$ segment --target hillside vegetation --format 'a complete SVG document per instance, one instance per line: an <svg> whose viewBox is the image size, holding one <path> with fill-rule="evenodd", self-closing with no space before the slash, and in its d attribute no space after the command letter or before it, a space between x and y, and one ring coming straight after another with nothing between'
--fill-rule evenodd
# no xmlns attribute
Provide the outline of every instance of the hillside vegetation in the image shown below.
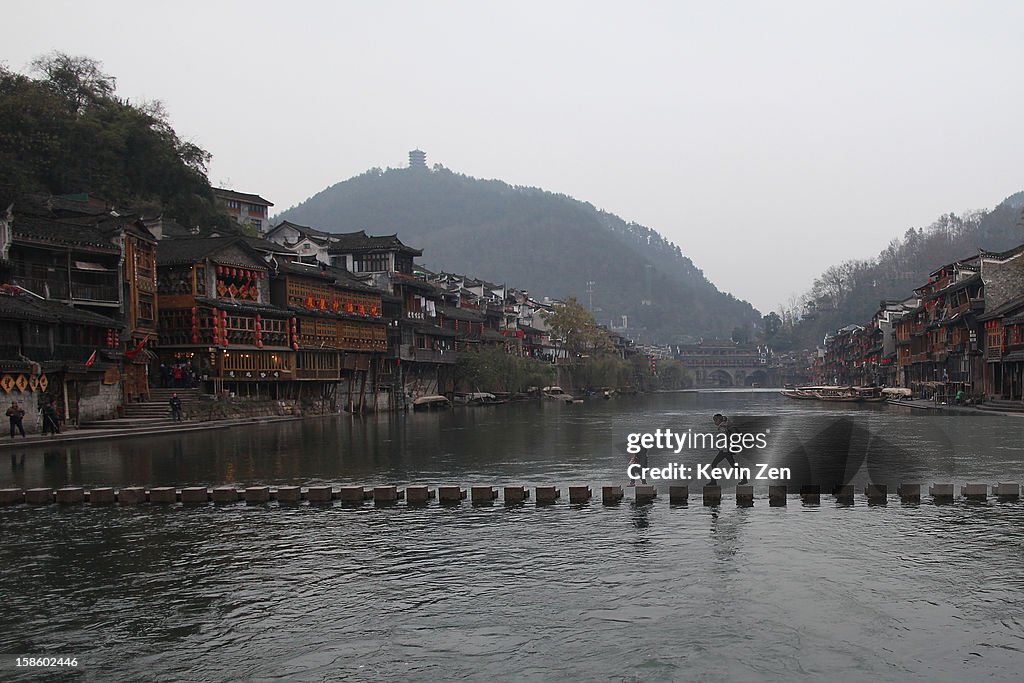
<svg viewBox="0 0 1024 683"><path fill-rule="evenodd" d="M1024 224L1022 220L1024 192L1017 192L991 210L943 215L926 228L908 229L901 239L894 239L872 260L850 260L826 269L802 298L788 303L772 321L766 320L765 331L776 348L809 348L821 343L825 334L852 323L862 325L869 321L882 300L900 300L912 296L914 289L927 282L929 274L942 266L978 253L979 249L999 252L1024 243Z"/></svg>
<svg viewBox="0 0 1024 683"><path fill-rule="evenodd" d="M16 73L0 65L0 196L6 205L30 193L59 195L83 193L99 197L121 209L142 211L152 215L163 212L190 227L229 229L229 221L216 207L206 171L210 156L203 148L177 137L159 101L134 105L116 96L115 78L103 72L101 64L91 59L54 53L33 62L34 77Z"/></svg>
<svg viewBox="0 0 1024 683"><path fill-rule="evenodd" d="M511 186L497 180L479 180L436 166L432 169L376 169L332 186L276 217L331 232L366 231L371 234L397 234L404 243L425 250L421 262L431 269L462 273L528 290L534 296L560 298L574 296L589 305L588 282L593 282L593 308L599 323L620 325L626 315L630 329L644 329L642 340L669 342L706 336L729 336L735 328L757 322L759 315L751 305L717 289L681 250L655 231L602 211L587 203L535 188Z"/></svg>

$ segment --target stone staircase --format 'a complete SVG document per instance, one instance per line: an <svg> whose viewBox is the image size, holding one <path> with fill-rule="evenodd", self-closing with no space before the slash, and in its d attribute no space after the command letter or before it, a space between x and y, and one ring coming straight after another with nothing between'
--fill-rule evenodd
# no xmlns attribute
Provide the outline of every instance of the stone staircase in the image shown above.
<svg viewBox="0 0 1024 683"><path fill-rule="evenodd" d="M977 407L982 410L987 410L1005 412L1017 412L1024 413L1024 402L1017 400L990 399Z"/></svg>
<svg viewBox="0 0 1024 683"><path fill-rule="evenodd" d="M123 416L116 419L81 423L80 429L106 429L117 428L126 429L161 426L173 424L169 402L175 391L182 402L182 412L186 420L190 413L195 413L199 405L200 393L198 389L175 389L153 388L150 392L150 399L146 402L124 404L123 409Z"/></svg>

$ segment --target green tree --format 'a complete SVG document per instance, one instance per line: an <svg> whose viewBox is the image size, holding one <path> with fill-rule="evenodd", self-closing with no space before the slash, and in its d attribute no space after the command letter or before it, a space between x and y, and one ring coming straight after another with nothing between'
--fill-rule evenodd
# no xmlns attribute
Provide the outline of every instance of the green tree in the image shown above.
<svg viewBox="0 0 1024 683"><path fill-rule="evenodd" d="M102 71L102 65L94 59L52 53L33 62L38 80L0 68L0 187L10 200L26 193L74 194L86 193L102 197L124 210L155 206L184 225L230 231L230 221L216 206L206 172L211 155L193 143L181 140L170 124L163 106L157 101L134 106L115 97L116 79Z"/></svg>
<svg viewBox="0 0 1024 683"><path fill-rule="evenodd" d="M554 375L554 368L550 364L533 359L509 355L499 348L485 348L475 352L465 352L458 355L456 363L456 379L461 387L470 391L513 392L522 391L531 386L543 386L551 383Z"/></svg>
<svg viewBox="0 0 1024 683"><path fill-rule="evenodd" d="M557 305L553 311L545 311L540 314L548 326L553 337L559 339L573 357L577 357L588 354L598 354L609 351L614 348L607 333L598 326L592 314L581 304L574 297L570 297L565 303Z"/></svg>

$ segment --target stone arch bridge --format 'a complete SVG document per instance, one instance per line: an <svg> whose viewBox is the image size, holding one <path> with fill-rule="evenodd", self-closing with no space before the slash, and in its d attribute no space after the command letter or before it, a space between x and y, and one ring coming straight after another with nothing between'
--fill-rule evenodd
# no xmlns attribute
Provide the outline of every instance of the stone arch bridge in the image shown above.
<svg viewBox="0 0 1024 683"><path fill-rule="evenodd" d="M677 359L693 374L696 387L746 387L759 386L763 387L780 386L781 376L777 369L769 365L767 352L754 345L739 345L728 342L679 345L675 350Z"/></svg>

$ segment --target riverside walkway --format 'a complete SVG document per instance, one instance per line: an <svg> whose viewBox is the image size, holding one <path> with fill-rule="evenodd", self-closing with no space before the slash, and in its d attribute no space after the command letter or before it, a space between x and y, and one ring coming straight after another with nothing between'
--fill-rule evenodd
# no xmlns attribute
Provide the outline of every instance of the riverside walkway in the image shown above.
<svg viewBox="0 0 1024 683"><path fill-rule="evenodd" d="M200 421L192 421L178 422L166 421L160 424L132 426L119 425L106 428L96 425L102 423L95 423L88 428L65 427L64 431L54 435L30 434L26 436L4 437L0 440L0 451L7 451L29 447L43 447L71 442L94 441L108 439L177 434L188 432L230 428L239 426L298 420L307 417L322 417L317 414L304 416L287 415L283 416L259 416Z"/></svg>

